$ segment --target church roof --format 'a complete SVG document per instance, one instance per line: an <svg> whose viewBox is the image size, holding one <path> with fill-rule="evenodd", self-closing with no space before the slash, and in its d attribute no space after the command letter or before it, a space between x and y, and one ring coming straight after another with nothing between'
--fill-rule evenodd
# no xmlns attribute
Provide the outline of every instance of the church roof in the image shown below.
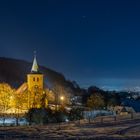
<svg viewBox="0 0 140 140"><path fill-rule="evenodd" d="M39 68L36 57L36 52L34 52L34 57L32 66L30 74L42 74L39 70Z"/></svg>
<svg viewBox="0 0 140 140"><path fill-rule="evenodd" d="M16 91L16 93L20 94L21 93L25 92L27 89L27 83L26 82L22 84Z"/></svg>
<svg viewBox="0 0 140 140"><path fill-rule="evenodd" d="M36 55L35 53L33 63L31 71L31 73L38 73L39 72L39 68L37 62Z"/></svg>

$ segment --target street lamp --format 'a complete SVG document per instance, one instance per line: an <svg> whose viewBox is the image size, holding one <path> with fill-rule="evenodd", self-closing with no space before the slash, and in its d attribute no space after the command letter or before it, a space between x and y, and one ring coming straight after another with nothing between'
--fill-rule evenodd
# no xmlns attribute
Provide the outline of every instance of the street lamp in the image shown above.
<svg viewBox="0 0 140 140"><path fill-rule="evenodd" d="M62 102L64 100L64 96L61 96L60 99Z"/></svg>
<svg viewBox="0 0 140 140"><path fill-rule="evenodd" d="M60 96L61 105L63 106L64 96Z"/></svg>

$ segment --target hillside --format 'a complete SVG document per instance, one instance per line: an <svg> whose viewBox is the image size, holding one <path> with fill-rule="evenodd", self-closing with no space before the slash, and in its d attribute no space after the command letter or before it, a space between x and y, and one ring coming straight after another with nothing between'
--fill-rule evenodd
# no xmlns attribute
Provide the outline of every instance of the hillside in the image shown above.
<svg viewBox="0 0 140 140"><path fill-rule="evenodd" d="M26 61L20 60L15 59L7 58L0 57L0 82L5 82L11 85L12 87L17 88L23 83L26 81L26 75L30 72L32 64ZM55 84L53 83L58 83L66 87L72 88L70 89L73 91L80 91L80 87L79 89L78 84L75 88L75 83L73 83L65 79L65 77L61 74L55 71L50 69L43 66L39 66L40 71L44 74L45 78L45 86L49 86Z"/></svg>
<svg viewBox="0 0 140 140"><path fill-rule="evenodd" d="M124 103L128 97L132 99L131 102L129 100L129 105L127 101L127 106L131 106L134 107L139 113L139 109L137 103L135 106L136 100L139 105L139 99L138 100L137 99L139 97L139 93L138 96L136 93L134 94L134 92L130 93L126 92L121 92L105 91L95 86L91 86L86 90L79 87L76 82L73 82L65 79L65 78L62 74L50 69L43 66L39 66L41 72L44 74L45 78L45 86L51 88L51 87L54 83L62 85L67 91L75 95L82 95L82 102L86 104L87 100L90 96L91 95L95 93L100 93L103 97L105 104L106 105L113 102L113 104L118 105L119 105L123 102ZM30 63L26 61L8 58L6 58L0 57L0 82L4 82L9 84L10 85L15 88L19 88L25 81L26 83L26 75L31 72L32 63ZM132 95L135 95L138 97L135 99L133 98Z"/></svg>

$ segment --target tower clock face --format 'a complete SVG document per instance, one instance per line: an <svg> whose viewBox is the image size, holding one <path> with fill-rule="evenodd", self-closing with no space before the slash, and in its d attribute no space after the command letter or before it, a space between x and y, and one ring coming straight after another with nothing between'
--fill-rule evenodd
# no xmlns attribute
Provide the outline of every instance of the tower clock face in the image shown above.
<svg viewBox="0 0 140 140"><path fill-rule="evenodd" d="M39 91L39 86L37 85L34 86L34 91L37 92Z"/></svg>
<svg viewBox="0 0 140 140"><path fill-rule="evenodd" d="M34 92L38 92L39 88L39 86L38 85L34 85L32 88L33 93Z"/></svg>
<svg viewBox="0 0 140 140"><path fill-rule="evenodd" d="M34 88L37 89L38 89L38 85L35 85Z"/></svg>

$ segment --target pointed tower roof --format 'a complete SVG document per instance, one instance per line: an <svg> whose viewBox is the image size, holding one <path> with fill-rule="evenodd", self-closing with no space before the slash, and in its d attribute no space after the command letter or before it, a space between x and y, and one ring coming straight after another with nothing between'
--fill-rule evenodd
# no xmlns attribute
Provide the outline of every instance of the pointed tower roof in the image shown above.
<svg viewBox="0 0 140 140"><path fill-rule="evenodd" d="M31 73L38 73L39 72L39 68L37 62L36 56L36 52L34 52L34 56L33 65L32 66Z"/></svg>

